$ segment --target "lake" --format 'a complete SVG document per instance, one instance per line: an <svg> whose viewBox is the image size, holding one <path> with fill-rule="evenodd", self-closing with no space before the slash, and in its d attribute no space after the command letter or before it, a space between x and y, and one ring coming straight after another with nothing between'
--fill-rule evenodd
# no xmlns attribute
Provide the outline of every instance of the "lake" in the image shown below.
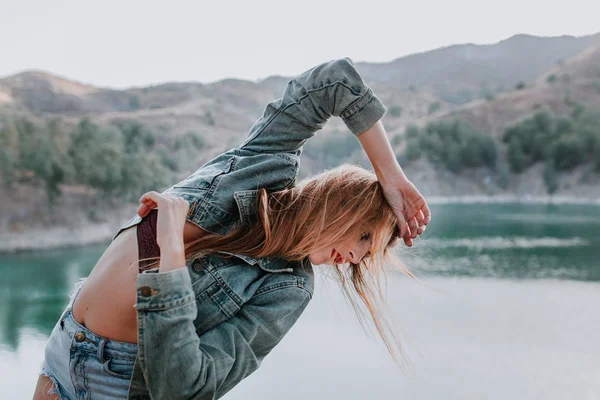
<svg viewBox="0 0 600 400"><path fill-rule="evenodd" d="M225 399L417 399L600 399L600 207L579 205L487 204L441 204L432 206L433 220L424 236L411 248L399 248L399 256L419 276L419 282L395 273L389 273L387 289L388 304L404 346L407 365L401 368L392 362L371 330L364 331L343 299L337 286L327 275L318 277L315 295L305 314L263 364L262 368L235 388ZM19 399L31 398L46 339L67 302L73 283L88 274L106 245L97 245L84 248L0 256L0 301L0 385L4 398Z"/></svg>

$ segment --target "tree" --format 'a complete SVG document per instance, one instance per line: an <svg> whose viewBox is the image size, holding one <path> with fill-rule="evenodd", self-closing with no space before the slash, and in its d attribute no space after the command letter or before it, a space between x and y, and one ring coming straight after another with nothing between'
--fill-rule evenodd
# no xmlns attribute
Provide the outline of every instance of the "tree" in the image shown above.
<svg viewBox="0 0 600 400"><path fill-rule="evenodd" d="M543 174L544 183L545 183L548 193L551 194L555 193L558 188L557 175L556 170L552 161L546 162Z"/></svg>
<svg viewBox="0 0 600 400"><path fill-rule="evenodd" d="M130 140L141 137L136 134L127 137L123 132L115 128L109 127L100 128L85 117L79 123L72 136L70 152L75 170L76 181L83 184L100 190L109 197L114 197L122 186L123 163L125 158L126 138L130 139L129 145L131 149L135 148L138 139Z"/></svg>
<svg viewBox="0 0 600 400"><path fill-rule="evenodd" d="M553 144L551 151L553 164L557 170L569 170L584 162L585 154L585 150L580 139L574 135L571 135L562 137Z"/></svg>
<svg viewBox="0 0 600 400"><path fill-rule="evenodd" d="M405 130L405 136L407 139L417 137L419 134L419 129L416 125L412 124L409 124Z"/></svg>
<svg viewBox="0 0 600 400"><path fill-rule="evenodd" d="M428 114L430 115L436 112L441 108L441 104L439 102L435 102L430 104L428 110Z"/></svg>
<svg viewBox="0 0 600 400"><path fill-rule="evenodd" d="M69 155L70 139L67 130L59 119L51 119L47 121L45 129L48 139L50 148L47 169L43 173L48 201L51 208L55 203L56 199L61 195L60 185L66 182L72 176L73 172L71 162Z"/></svg>
<svg viewBox="0 0 600 400"><path fill-rule="evenodd" d="M416 161L416 160L420 158L421 154L421 148L419 142L420 141L416 138L412 137L412 138L407 139L407 142L405 150L405 157L408 162Z"/></svg>
<svg viewBox="0 0 600 400"><path fill-rule="evenodd" d="M522 149L521 145L517 137L512 137L509 142L507 153L507 157L510 168L513 172L518 173L522 172L525 167L525 156Z"/></svg>
<svg viewBox="0 0 600 400"><path fill-rule="evenodd" d="M157 154L127 153L123 161L121 170L122 176L122 180L119 194L119 198L126 200L136 200L142 193L152 190L161 191L166 183L169 173L168 169L162 164L162 161Z"/></svg>
<svg viewBox="0 0 600 400"><path fill-rule="evenodd" d="M401 107L396 105L393 105L389 107L388 111L390 115L397 118L401 117L403 111Z"/></svg>
<svg viewBox="0 0 600 400"><path fill-rule="evenodd" d="M17 178L18 173L19 153L19 148L18 135L15 127L11 120L5 120L0 122L0 173L3 179L3 183L7 189L10 189Z"/></svg>

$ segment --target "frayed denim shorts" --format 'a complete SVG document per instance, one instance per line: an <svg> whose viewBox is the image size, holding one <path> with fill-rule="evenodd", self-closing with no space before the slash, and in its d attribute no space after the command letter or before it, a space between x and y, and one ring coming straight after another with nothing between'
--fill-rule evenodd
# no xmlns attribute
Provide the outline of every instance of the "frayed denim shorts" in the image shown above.
<svg viewBox="0 0 600 400"><path fill-rule="evenodd" d="M45 357L40 374L48 377L53 382L53 387L44 389L47 394L57 393L60 399L74 400L79 399L93 400L98 399L127 399L129 386L137 351L137 344L111 340L98 336L75 320L72 314L72 300L54 328L48 340L45 350ZM77 289L72 299L76 297L79 289Z"/></svg>

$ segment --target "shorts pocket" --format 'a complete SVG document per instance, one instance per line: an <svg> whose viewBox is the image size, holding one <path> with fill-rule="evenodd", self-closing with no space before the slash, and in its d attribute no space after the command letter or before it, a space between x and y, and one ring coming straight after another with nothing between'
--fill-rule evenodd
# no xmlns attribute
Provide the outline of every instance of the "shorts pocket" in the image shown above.
<svg viewBox="0 0 600 400"><path fill-rule="evenodd" d="M103 371L112 376L123 379L129 380L131 379L134 365L134 362L130 360L124 360L116 358L106 360L102 366Z"/></svg>

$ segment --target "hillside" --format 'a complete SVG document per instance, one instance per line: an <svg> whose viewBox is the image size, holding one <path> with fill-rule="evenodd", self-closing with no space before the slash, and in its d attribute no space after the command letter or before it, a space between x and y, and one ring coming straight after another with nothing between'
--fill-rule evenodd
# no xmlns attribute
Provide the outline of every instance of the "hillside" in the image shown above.
<svg viewBox="0 0 600 400"><path fill-rule="evenodd" d="M600 36L547 38L519 35L496 44L484 46L460 45L402 58L385 64L358 64L369 84L389 108L384 121L395 150L410 177L427 196L449 196L544 197L548 195L547 173L543 164L528 164L521 172L507 171L507 145L503 141L504 129L544 109L558 116L570 116L578 109L600 110ZM116 90L79 83L44 72L30 71L0 80L0 135L10 133L4 140L6 147L14 150L10 160L17 160L19 151L40 142L32 136L25 145L19 144L21 130L48 132L61 152L52 158L59 171L73 153L69 149L70 137L83 130L115 139L123 134L129 141L134 134L151 141L139 148L140 153L125 156L151 165L163 159L162 171L168 171L167 182L177 181L218 153L239 143L268 102L280 95L289 78L275 75L257 83L230 79L208 84L183 82ZM64 235L60 229L88 224L98 227L94 234L71 236L71 245L105 238L134 210L131 201L120 200L100 201L100 191L69 178L52 190L61 193L51 211L47 204L48 190L32 171L25 169L11 190L2 192L0 200L5 205L0 212L1 251L25 247L32 231L38 232L41 242L51 247L64 242L43 239L49 234L53 239ZM425 128L427 124L459 120L468 121L478 135L493 138L498 154L494 164L450 169L425 157L411 161L405 159L407 144L406 127L413 125ZM334 119L304 148L301 177L344 162L367 163L360 147L339 119ZM591 200L600 198L600 175L586 162L554 173L555 196ZM89 165L102 180L114 173L115 167L131 170L128 164L109 165L100 161L119 150L101 142ZM485 97L460 105L447 95L447 91L476 93L481 88L482 77L491 85L507 85L502 91L486 92ZM34 125L13 125L21 116ZM71 176L82 171L75 166L69 166ZM0 149L0 165L7 160ZM33 168L41 165L33 154ZM114 170L101 171L103 164ZM142 183L145 178L129 177ZM56 117L60 118L58 124L50 122ZM515 82L527 82L516 88ZM528 62L518 63L519 56Z"/></svg>
<svg viewBox="0 0 600 400"><path fill-rule="evenodd" d="M442 115L435 116L438 118L449 119L457 118L469 121L475 128L496 136L502 133L504 127L542 108L546 109L557 115L565 115L571 112L574 104L580 104L591 109L600 109L600 42L589 47L580 53L549 69L539 76L533 84L522 89L500 94L489 100L482 100L476 101Z"/></svg>
<svg viewBox="0 0 600 400"><path fill-rule="evenodd" d="M564 36L558 37L539 37L528 35L517 35L495 44L485 45L461 44L400 58L387 63L360 63L356 66L368 80L390 83L406 88L412 86L427 88L443 99L455 103L465 103L471 100L483 97L489 93L495 93L510 89L520 82L531 83L541 74L552 68L555 64L580 52L600 39L600 34L581 37Z"/></svg>

